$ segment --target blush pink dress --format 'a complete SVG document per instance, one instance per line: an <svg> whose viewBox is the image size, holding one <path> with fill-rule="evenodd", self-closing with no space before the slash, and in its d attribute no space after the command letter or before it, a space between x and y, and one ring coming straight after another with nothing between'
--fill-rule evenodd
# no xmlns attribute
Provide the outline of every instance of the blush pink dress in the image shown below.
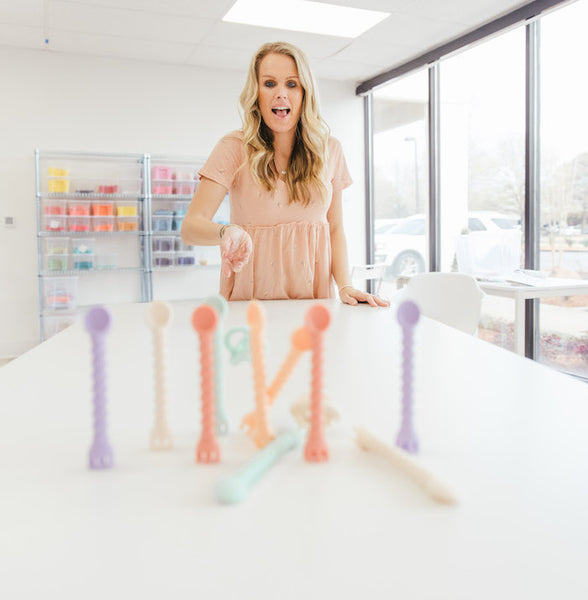
<svg viewBox="0 0 588 600"><path fill-rule="evenodd" d="M340 143L334 138L330 138L328 144L328 165L325 182L328 193L328 201L323 201L317 193L312 194L310 204L305 207L298 203L288 203L287 185L279 179L273 191L269 192L257 185L251 176L246 160L245 148L241 131L236 131L222 137L198 174L214 181L229 190L231 222L239 225L249 233L253 242L253 251L242 271L226 277L220 273L220 293L228 300L252 300L329 298L334 296L331 269L331 246L327 213L334 193L352 184Z"/></svg>

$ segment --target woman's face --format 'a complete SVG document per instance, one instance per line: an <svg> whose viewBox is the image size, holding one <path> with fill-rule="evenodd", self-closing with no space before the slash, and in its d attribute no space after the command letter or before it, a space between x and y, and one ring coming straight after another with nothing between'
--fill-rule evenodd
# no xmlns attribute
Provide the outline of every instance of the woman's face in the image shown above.
<svg viewBox="0 0 588 600"><path fill-rule="evenodd" d="M272 53L265 56L259 64L258 76L259 94L258 100L262 117L266 125L276 134L295 131L300 115L303 96L303 90L301 86L295 61L289 56Z"/></svg>

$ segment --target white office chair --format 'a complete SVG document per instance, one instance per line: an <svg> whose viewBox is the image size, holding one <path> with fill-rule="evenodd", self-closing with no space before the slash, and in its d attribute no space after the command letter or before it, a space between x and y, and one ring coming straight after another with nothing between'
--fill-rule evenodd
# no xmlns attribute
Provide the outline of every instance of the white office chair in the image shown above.
<svg viewBox="0 0 588 600"><path fill-rule="evenodd" d="M481 313L481 305L484 294L477 282L471 275L460 273L427 272L416 275L410 279L405 288L395 296L395 300L399 303L408 299L414 300L419 306L423 315L446 324L469 334L476 335Z"/></svg>
<svg viewBox="0 0 588 600"><path fill-rule="evenodd" d="M362 281L373 280L375 283L375 293L378 293L385 273L386 265L383 263L379 264L357 265L352 268L351 277L353 284L355 285L357 281Z"/></svg>

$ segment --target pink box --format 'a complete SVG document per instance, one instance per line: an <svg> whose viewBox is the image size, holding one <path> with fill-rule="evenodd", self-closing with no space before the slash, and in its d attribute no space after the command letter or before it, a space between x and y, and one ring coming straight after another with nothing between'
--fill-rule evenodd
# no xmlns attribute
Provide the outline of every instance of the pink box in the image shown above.
<svg viewBox="0 0 588 600"><path fill-rule="evenodd" d="M173 194L184 195L193 195L196 187L196 182L187 182L179 182L174 184L173 189Z"/></svg>
<svg viewBox="0 0 588 600"><path fill-rule="evenodd" d="M163 180L153 180L152 193L155 194L172 194L173 189L173 185L171 180L167 181Z"/></svg>
<svg viewBox="0 0 588 600"><path fill-rule="evenodd" d="M173 173L172 167L168 166L152 166L151 171L151 175L152 179L172 179L172 171Z"/></svg>

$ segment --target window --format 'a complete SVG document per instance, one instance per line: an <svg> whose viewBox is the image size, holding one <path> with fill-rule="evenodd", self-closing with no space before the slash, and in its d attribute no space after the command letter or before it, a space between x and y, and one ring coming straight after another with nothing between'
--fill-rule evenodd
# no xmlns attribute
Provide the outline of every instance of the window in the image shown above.
<svg viewBox="0 0 588 600"><path fill-rule="evenodd" d="M373 93L374 126L373 137L374 150L375 260L386 264L385 280L380 290L382 294L391 293L395 290L395 277L427 271L427 222L425 216L428 204L428 145L427 141L428 83L427 71L423 70L384 86Z"/></svg>

